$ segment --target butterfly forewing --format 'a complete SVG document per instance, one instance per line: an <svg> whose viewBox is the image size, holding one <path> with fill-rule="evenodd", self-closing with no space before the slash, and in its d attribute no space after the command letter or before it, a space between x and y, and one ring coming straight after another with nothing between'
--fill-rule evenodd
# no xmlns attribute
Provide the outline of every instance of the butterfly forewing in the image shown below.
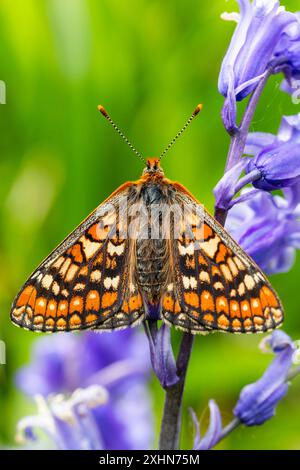
<svg viewBox="0 0 300 470"><path fill-rule="evenodd" d="M126 195L126 191L118 193L94 211L75 231L71 233L37 269L31 276L14 301L11 314L12 321L19 326L32 330L43 331L66 331L90 328L113 329L119 329L133 324L143 316L143 308L140 295L136 285L131 281L129 286L129 277L128 258L130 250L130 240L123 237L121 227L122 215L119 204L120 198Z"/></svg>
<svg viewBox="0 0 300 470"><path fill-rule="evenodd" d="M274 329L282 323L283 317L282 307L278 298L268 281L254 262L213 218L202 208L193 214L192 227L193 236L189 235L183 226L182 235L173 241L173 248L175 284L177 291L177 303L170 300L170 293L166 294L163 300L163 309L162 313L166 320L187 331L199 332L199 326L208 331L213 330L218 330L238 333L245 332L259 332ZM187 205L196 207L194 201L185 194L179 194L179 198Z"/></svg>

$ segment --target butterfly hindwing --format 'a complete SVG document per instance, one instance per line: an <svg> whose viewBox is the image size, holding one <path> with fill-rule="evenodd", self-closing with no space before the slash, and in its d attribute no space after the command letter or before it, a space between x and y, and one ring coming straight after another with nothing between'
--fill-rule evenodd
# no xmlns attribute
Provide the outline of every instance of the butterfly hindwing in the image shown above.
<svg viewBox="0 0 300 470"><path fill-rule="evenodd" d="M66 331L90 328L105 329L117 329L126 327L137 321L144 313L136 286L128 287L128 254L130 250L130 241L122 236L120 228L121 217L118 213L117 206L119 194L109 200L98 208L73 232L58 247L37 269L23 287L14 302L11 315L12 321L19 326L36 331Z"/></svg>
<svg viewBox="0 0 300 470"><path fill-rule="evenodd" d="M210 328L207 328L198 321L196 317L185 311L186 309L182 306L182 302L180 301L180 297L176 291L175 283L171 283L168 287L168 292L163 296L162 303L162 315L164 320L167 324L171 324L185 332L189 332L205 334Z"/></svg>
<svg viewBox="0 0 300 470"><path fill-rule="evenodd" d="M192 236L183 224L181 236L173 240L174 283L178 292L177 312L171 312L168 303L168 293L164 297L162 303L162 314L168 321L178 325L181 329L198 333L200 325L204 331L217 330L238 333L244 332L249 333L261 332L273 329L280 325L283 319L283 313L279 299L266 278L254 262L236 243L227 233L202 207L200 213L191 215ZM180 325L178 320L180 315L182 320Z"/></svg>

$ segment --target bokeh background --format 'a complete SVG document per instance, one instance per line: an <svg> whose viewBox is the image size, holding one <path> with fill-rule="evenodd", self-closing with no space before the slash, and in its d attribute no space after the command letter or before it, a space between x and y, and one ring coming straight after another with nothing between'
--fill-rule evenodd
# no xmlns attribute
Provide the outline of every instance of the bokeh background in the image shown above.
<svg viewBox="0 0 300 470"><path fill-rule="evenodd" d="M5 341L7 349L7 365L0 365L0 445L14 445L15 425L19 418L34 411L33 405L15 388L14 377L16 370L28 362L31 346L38 336L12 326L9 319L10 304L19 288L39 262L93 209L124 181L138 178L142 170L141 164L97 111L97 104L102 103L138 149L146 156L154 156L160 152L183 124L199 101L205 105L201 114L164 160L164 169L170 179L179 180L201 200L209 210L213 209L212 189L222 174L229 142L220 118L222 99L217 90L217 81L220 64L235 25L220 20L220 12L236 10L235 1L212 0L206 3L193 0L100 0L26 0L2 0L0 6L0 79L7 83L7 103L0 106L0 339ZM220 406L225 424L232 418L231 411L243 386L259 377L271 358L258 351L259 336L215 335L197 338L188 373L183 416L183 448L191 448L193 429L187 409L191 405L199 416L203 431L208 423L207 401L213 397ZM300 408L299 403L300 381L296 379L290 388L288 395L278 406L276 417L261 427L238 429L218 447L229 449L294 449L300 447ZM280 76L270 80L254 119L252 130L276 132L283 114L295 114L300 108L291 103L290 97L279 90ZM279 293L286 308L285 331L295 339L300 337L299 258L291 273L273 276L272 282ZM154 375L150 383L156 426L158 432L164 396ZM297 10L297 1L286 0L285 5L293 11ZM174 345L178 344L181 334L173 331Z"/></svg>

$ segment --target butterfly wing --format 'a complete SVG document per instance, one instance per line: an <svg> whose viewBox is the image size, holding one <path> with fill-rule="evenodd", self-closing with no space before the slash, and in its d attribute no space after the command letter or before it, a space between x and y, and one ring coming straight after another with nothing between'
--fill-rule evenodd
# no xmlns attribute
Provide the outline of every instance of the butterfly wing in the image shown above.
<svg viewBox="0 0 300 470"><path fill-rule="evenodd" d="M181 231L177 239L172 240L172 253L174 268L174 282L167 286L168 291L162 300L162 315L165 320L176 325L183 330L195 333L216 330L237 333L253 333L271 330L279 326L283 320L283 310L279 299L267 279L255 263L203 207L198 204L188 195L180 191L178 197L179 201L186 210L187 216L181 224ZM187 220L190 228L190 235L188 235Z"/></svg>
<svg viewBox="0 0 300 470"><path fill-rule="evenodd" d="M128 264L131 251L130 240L125 237L121 227L123 218L120 210L122 198L127 195L126 187L116 193L101 205L76 229L61 243L35 271L24 285L14 301L11 312L11 319L17 325L33 331L45 331L49 332L79 330L88 328L107 329L120 329L131 325L141 320L144 314L141 297L131 279Z"/></svg>

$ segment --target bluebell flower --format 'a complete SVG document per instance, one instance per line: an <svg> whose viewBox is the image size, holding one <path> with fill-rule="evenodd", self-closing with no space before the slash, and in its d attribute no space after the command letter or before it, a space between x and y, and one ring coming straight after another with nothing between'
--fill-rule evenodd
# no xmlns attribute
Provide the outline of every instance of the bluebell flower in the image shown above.
<svg viewBox="0 0 300 470"><path fill-rule="evenodd" d="M97 450L104 449L103 445L102 434L91 410L108 403L108 393L102 386L94 385L83 389L77 389L69 397L62 394L51 395L46 398L41 395L33 396L37 406L37 414L32 416L26 416L18 422L16 439L19 444L25 444L29 441L38 441L38 435L41 431L44 433L43 446L47 448L56 448L60 450Z"/></svg>
<svg viewBox="0 0 300 470"><path fill-rule="evenodd" d="M147 341L143 335L131 329L108 334L102 334L91 332L75 335L61 333L57 336L40 338L34 343L31 363L19 371L16 377L17 386L30 397L43 397L43 404L47 403L48 415L55 426L63 440L62 448L81 448L88 444L92 447L101 441L101 449L145 449L150 448L153 440L153 422L150 397L148 393L146 383L150 370L149 354ZM90 390L107 394L108 399L100 404L88 399ZM71 406L72 412L77 417L75 421L64 419L64 413L57 413L59 401L63 410ZM78 407L73 395L77 389L81 389L81 398L80 409L85 411L78 415ZM85 441L81 441L80 428L87 426ZM29 424L26 428L26 435L30 434ZM32 426L41 419L36 418L32 422ZM94 424L88 427L87 422Z"/></svg>
<svg viewBox="0 0 300 470"><path fill-rule="evenodd" d="M190 410L196 431L194 442L193 450L208 450L214 447L219 441L222 437L222 420L220 411L218 406L214 400L210 400L209 403L210 417L210 421L208 429L205 435L201 438L200 428L198 420L193 410Z"/></svg>
<svg viewBox="0 0 300 470"><path fill-rule="evenodd" d="M291 95L291 99L293 103L297 105L298 104L300 103L300 71L299 73L290 79L291 80L284 79L281 84L280 87L281 90Z"/></svg>
<svg viewBox="0 0 300 470"><path fill-rule="evenodd" d="M286 395L288 388L287 382L288 374L292 364L295 347L290 337L282 331L278 330L268 337L263 340L265 346L266 341L276 356L261 378L256 382L246 386L242 390L238 401L234 409L234 415L243 423L248 426L263 424L267 420L274 416L277 403Z"/></svg>
<svg viewBox="0 0 300 470"><path fill-rule="evenodd" d="M219 181L213 190L215 198L215 207L219 209L228 210L234 204L233 199L237 192L241 189L239 181L240 176L243 170L247 168L251 158L242 158L239 162L227 171L225 173ZM244 178L242 182L242 187L250 182L247 180L246 182ZM260 176L260 172L257 170L257 177Z"/></svg>
<svg viewBox="0 0 300 470"><path fill-rule="evenodd" d="M170 327L164 323L163 323L159 329L156 321L150 321L145 325L145 329L149 343L151 361L152 367L163 388L166 389L174 385L179 381L179 377L177 374L177 367L172 347L171 340Z"/></svg>
<svg viewBox="0 0 300 470"><path fill-rule="evenodd" d="M264 271L269 274L289 271L295 260L295 253L296 249L300 249L300 203L295 207L293 200L286 191L283 196L274 196L269 193L261 191L257 191L256 195L244 202L236 205L230 210L227 218L226 227L233 237ZM242 195L248 192L246 189Z"/></svg>
<svg viewBox="0 0 300 470"><path fill-rule="evenodd" d="M274 63L278 62L277 71L282 71L286 78L287 83L290 85L292 84L293 80L298 80L300 77L300 12L298 12L293 15L295 20L287 27L278 44L275 50L274 55Z"/></svg>
<svg viewBox="0 0 300 470"><path fill-rule="evenodd" d="M246 168L246 172L250 173L257 169L260 173L260 177L253 181L253 186L257 188L269 191L283 188L294 185L300 182L300 113L296 115L284 116L277 135L258 133L249 133L245 153L254 155Z"/></svg>
<svg viewBox="0 0 300 470"><path fill-rule="evenodd" d="M297 36L295 30L297 26L298 17L293 13L285 11L280 5L279 1L273 0L237 0L240 8L240 13L223 14L222 19L236 21L237 25L221 67L219 78L219 91L224 97L228 97L228 92L233 86L237 100L241 100L252 92L268 69L278 72L289 67L290 73L294 66L298 67L298 61ZM294 24L296 25L293 30L291 29ZM293 40L293 46L290 45Z"/></svg>

